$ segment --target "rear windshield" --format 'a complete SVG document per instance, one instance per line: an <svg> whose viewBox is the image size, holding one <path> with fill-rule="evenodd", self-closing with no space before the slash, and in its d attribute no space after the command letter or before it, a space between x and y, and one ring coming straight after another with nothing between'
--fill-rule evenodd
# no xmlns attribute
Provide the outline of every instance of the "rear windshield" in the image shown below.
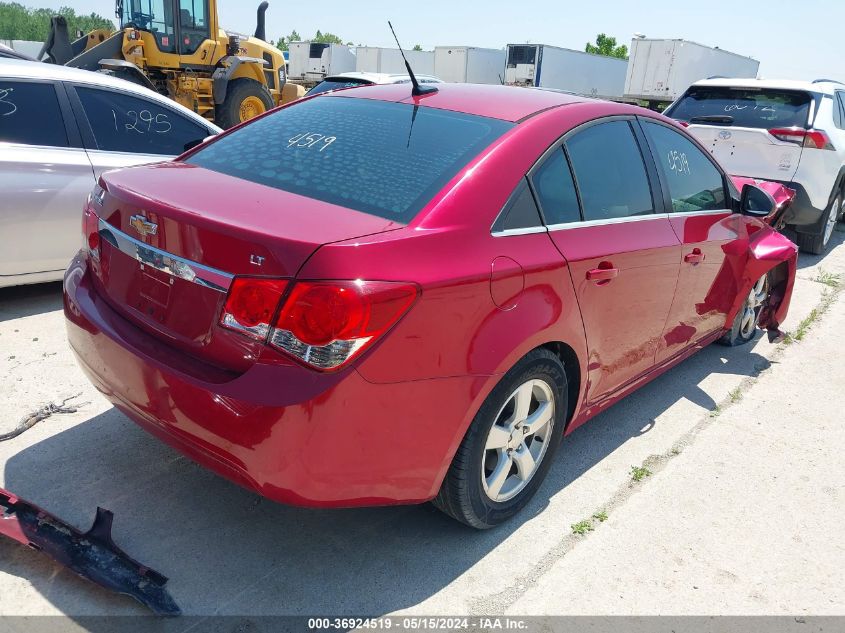
<svg viewBox="0 0 845 633"><path fill-rule="evenodd" d="M331 91L347 88L356 87L364 85L370 85L372 82L360 79L345 79L341 80L324 80L309 90L306 94L308 96Z"/></svg>
<svg viewBox="0 0 845 633"><path fill-rule="evenodd" d="M515 124L509 122L432 108L346 97L321 97L301 102L258 119L231 133L223 136L186 158L185 162L253 182L361 211L402 223L408 223L434 194L481 151Z"/></svg>
<svg viewBox="0 0 845 633"><path fill-rule="evenodd" d="M713 87L693 87L669 110L665 114L677 120L689 121L702 117L708 117L712 120L696 120L695 123L712 123L718 125L769 129L775 127L805 127L808 121L809 105L812 97L806 92L784 90Z"/></svg>

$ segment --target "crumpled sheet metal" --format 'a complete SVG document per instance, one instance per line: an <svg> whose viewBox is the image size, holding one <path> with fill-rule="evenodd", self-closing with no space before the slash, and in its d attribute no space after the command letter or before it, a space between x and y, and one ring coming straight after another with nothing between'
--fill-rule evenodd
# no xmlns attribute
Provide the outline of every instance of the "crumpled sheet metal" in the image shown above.
<svg viewBox="0 0 845 633"><path fill-rule="evenodd" d="M83 533L42 509L4 489L0 488L0 533L24 545L43 552L81 576L110 590L133 597L158 615L179 615L181 610L165 588L168 578L132 559L113 542L111 532L113 517L112 512L98 507L95 519L91 529Z"/></svg>

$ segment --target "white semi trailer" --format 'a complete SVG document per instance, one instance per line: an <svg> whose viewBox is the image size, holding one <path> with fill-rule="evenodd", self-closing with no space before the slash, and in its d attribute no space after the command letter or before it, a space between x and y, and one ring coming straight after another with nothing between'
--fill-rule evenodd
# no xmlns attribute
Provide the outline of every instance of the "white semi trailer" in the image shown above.
<svg viewBox="0 0 845 633"><path fill-rule="evenodd" d="M327 75L334 75L339 73L355 71L356 67L356 56L353 47L344 45L309 42L294 42L289 45L288 78L307 85L319 82Z"/></svg>
<svg viewBox="0 0 845 633"><path fill-rule="evenodd" d="M653 106L674 101L695 81L715 76L733 78L756 78L760 61L731 52L679 39L656 39L636 38L632 40L624 94L625 98L649 101Z"/></svg>
<svg viewBox="0 0 845 633"><path fill-rule="evenodd" d="M396 74L408 74L399 49L365 46L359 46L356 50L356 61L355 70L359 72L366 72ZM435 53L431 51L421 51L407 50L405 54L412 68L416 74L427 75L433 75L435 66Z"/></svg>
<svg viewBox="0 0 845 633"><path fill-rule="evenodd" d="M434 52L434 74L444 82L459 83L500 84L504 82L504 69L506 54L505 49L494 49L463 46L436 46Z"/></svg>
<svg viewBox="0 0 845 633"><path fill-rule="evenodd" d="M539 87L557 89L597 98L620 99L624 91L627 65L626 60L569 49L539 44L508 44L504 78L506 84Z"/></svg>

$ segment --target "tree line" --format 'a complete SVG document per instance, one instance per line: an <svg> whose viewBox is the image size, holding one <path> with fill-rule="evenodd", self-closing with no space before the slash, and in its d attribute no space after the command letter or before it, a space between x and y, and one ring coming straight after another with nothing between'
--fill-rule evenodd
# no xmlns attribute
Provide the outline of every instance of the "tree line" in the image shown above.
<svg viewBox="0 0 845 633"><path fill-rule="evenodd" d="M300 42L305 41L318 43L339 44L345 44L349 46L354 46L353 42L349 41L345 42L338 36L329 32L322 33L319 29L311 39L303 39L296 30L292 30L291 34L279 38L275 43L278 48L283 51L289 50L290 43L295 42ZM423 50L420 44L415 44L411 50L419 51ZM363 46L360 42L357 46Z"/></svg>
<svg viewBox="0 0 845 633"><path fill-rule="evenodd" d="M58 10L45 8L31 9L15 2L0 2L0 39L14 39L34 41L44 41L48 38L50 18L57 15L63 16L67 21L69 34L73 40L78 30L87 33L92 30L100 28L115 29L115 23L95 13L88 15L77 15L74 9L70 7L62 7Z"/></svg>
<svg viewBox="0 0 845 633"><path fill-rule="evenodd" d="M67 20L69 33L73 39L78 31L85 33L100 28L115 29L114 22L95 13L87 15L77 15L72 7L61 7L58 11L44 8L30 9L16 2L4 2L0 0L0 39L15 39L35 41L45 41L49 33L50 18L56 15L61 15ZM624 59L628 59L628 49L626 45L617 45L617 39L600 32L597 37L595 44L586 43L585 52ZM275 44L282 51L288 50L290 42L305 41L321 43L354 45L351 41L344 42L342 38L332 33L317 30L314 36L308 40L304 40L295 29L289 35L278 38ZM418 43L412 50L423 50Z"/></svg>

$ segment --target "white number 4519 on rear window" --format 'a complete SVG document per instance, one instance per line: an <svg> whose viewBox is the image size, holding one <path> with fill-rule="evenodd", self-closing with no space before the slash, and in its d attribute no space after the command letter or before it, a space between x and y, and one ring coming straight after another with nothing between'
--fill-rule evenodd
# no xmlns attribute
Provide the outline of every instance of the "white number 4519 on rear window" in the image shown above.
<svg viewBox="0 0 845 633"><path fill-rule="evenodd" d="M317 133L307 133L301 133L289 139L288 148L294 147L303 148L311 148L316 146L320 152L330 146L337 138L333 136L328 136Z"/></svg>

